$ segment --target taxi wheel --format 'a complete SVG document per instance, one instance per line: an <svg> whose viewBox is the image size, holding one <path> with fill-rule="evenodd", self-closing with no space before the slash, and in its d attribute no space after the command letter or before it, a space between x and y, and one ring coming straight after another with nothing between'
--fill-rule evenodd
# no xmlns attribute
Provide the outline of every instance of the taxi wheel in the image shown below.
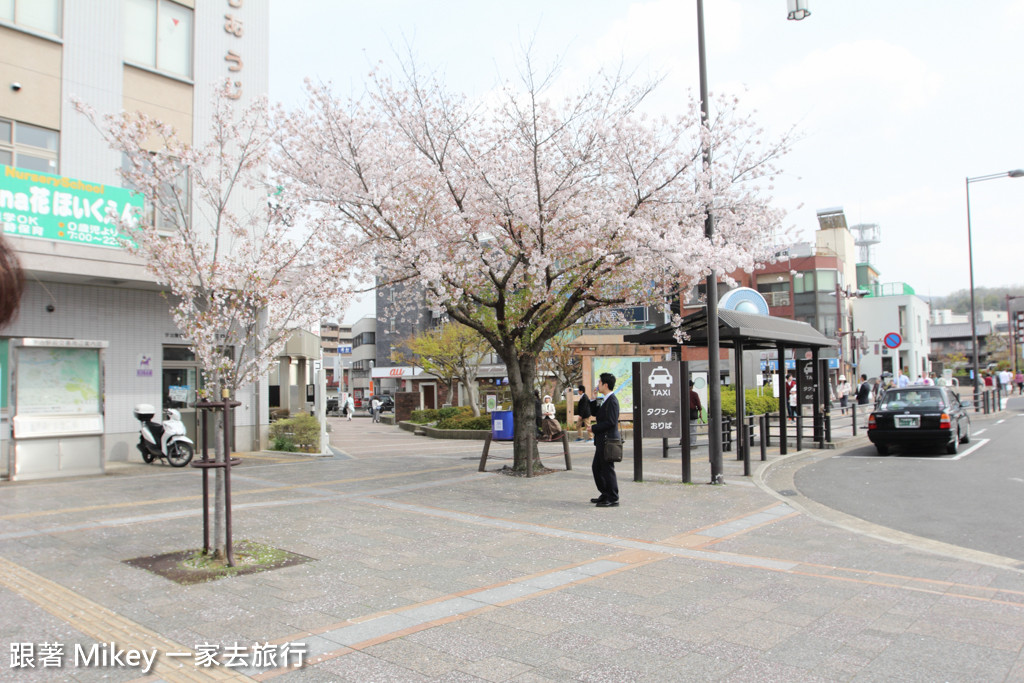
<svg viewBox="0 0 1024 683"><path fill-rule="evenodd" d="M956 437L947 444L946 449L946 453L950 455L955 455L958 451L958 446L960 442L960 433L958 428L957 432Z"/></svg>
<svg viewBox="0 0 1024 683"><path fill-rule="evenodd" d="M876 450L880 456L888 456L890 453L889 446L885 444L876 444Z"/></svg>

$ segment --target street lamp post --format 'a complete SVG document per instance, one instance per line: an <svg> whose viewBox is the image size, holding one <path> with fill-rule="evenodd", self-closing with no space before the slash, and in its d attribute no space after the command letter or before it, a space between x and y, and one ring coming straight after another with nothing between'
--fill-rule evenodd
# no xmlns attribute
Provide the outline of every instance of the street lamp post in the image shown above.
<svg viewBox="0 0 1024 683"><path fill-rule="evenodd" d="M709 456L712 484L723 484L724 469L722 457L722 421L721 408L720 341L718 318L717 275L713 268L706 277L706 296L708 363L708 400ZM709 111L703 9L703 0L696 0L698 41L699 85L701 104L701 122L703 126L709 126ZM788 0L788 19L800 21L811 14L808 8L809 0ZM703 144L703 171L708 172L711 165L712 152L709 141ZM709 209L705 222L705 235L710 241L714 234L714 217Z"/></svg>
<svg viewBox="0 0 1024 683"><path fill-rule="evenodd" d="M977 330L977 313L976 309L973 262L973 253L970 206L970 183L978 182L1007 177L1015 178L1024 177L1024 170L1019 169L975 177L966 177L965 182L967 217L967 227L969 262L970 296L970 316L972 343L972 363L974 378L974 387L973 398L975 411L977 412L980 394L980 369Z"/></svg>

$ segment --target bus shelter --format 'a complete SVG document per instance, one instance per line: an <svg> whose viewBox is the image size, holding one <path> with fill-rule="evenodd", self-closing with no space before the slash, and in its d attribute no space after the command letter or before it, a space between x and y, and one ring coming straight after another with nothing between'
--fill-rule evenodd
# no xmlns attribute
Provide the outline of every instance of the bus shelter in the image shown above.
<svg viewBox="0 0 1024 683"><path fill-rule="evenodd" d="M799 404L806 404L805 397L812 397L815 438L823 440L823 411L828 395L827 373L819 356L822 348L838 347L838 342L825 336L806 322L732 310L718 310L718 320L720 347L733 349L734 373L736 389L736 416L745 416L745 399L743 371L743 351L776 350L778 359L776 370L780 389L779 414L781 454L787 454L787 432L785 382L785 360L787 350L793 350L795 358L810 356L810 360L802 364L798 361L799 370L796 375ZM707 347L708 321L706 307L682 319L678 328L670 324L625 337L625 341L640 344L656 344L680 347ZM746 429L738 429L737 442L737 457L749 461L750 439ZM721 424L709 424L709 429L721 429ZM720 381L710 377L708 381Z"/></svg>

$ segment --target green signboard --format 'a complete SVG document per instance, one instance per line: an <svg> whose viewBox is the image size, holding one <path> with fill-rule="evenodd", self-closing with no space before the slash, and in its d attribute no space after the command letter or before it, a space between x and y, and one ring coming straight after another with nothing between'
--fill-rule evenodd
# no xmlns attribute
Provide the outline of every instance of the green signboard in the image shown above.
<svg viewBox="0 0 1024 683"><path fill-rule="evenodd" d="M71 178L0 165L0 221L5 235L61 241L95 246L120 248L117 227L109 216L110 211L126 219L142 212L143 196L115 186L87 182Z"/></svg>

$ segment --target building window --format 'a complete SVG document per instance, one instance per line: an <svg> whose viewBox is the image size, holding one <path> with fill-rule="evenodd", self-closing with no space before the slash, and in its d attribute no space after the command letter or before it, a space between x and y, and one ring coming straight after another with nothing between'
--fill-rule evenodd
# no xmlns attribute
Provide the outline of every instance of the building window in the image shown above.
<svg viewBox="0 0 1024 683"><path fill-rule="evenodd" d="M837 271L831 270L816 270L817 286L817 291L824 292L834 292L837 286L837 279L838 275Z"/></svg>
<svg viewBox="0 0 1024 683"><path fill-rule="evenodd" d="M189 78L192 76L192 54L193 10L170 0L125 0L125 34L124 53L126 62Z"/></svg>
<svg viewBox="0 0 1024 683"><path fill-rule="evenodd" d="M62 28L62 0L0 0L0 20L23 28L60 36Z"/></svg>
<svg viewBox="0 0 1024 683"><path fill-rule="evenodd" d="M143 220L144 225L154 225L159 232L168 233L176 231L181 227L177 223L184 218L183 214L188 215L190 203L188 175L182 167L172 180L162 183L158 191L161 197L161 203L164 207L164 211L157 211L151 202L147 200ZM133 171L129 155L122 155L122 170L129 174ZM132 183L126 180L126 189L139 191ZM151 175L147 161L147 168L143 171Z"/></svg>
<svg viewBox="0 0 1024 683"><path fill-rule="evenodd" d="M815 291L814 284L815 282L814 271L803 271L794 275L793 282L793 288L794 294L806 293Z"/></svg>
<svg viewBox="0 0 1024 683"><path fill-rule="evenodd" d="M24 123L0 119L0 163L33 171L56 174L58 169L59 132Z"/></svg>

